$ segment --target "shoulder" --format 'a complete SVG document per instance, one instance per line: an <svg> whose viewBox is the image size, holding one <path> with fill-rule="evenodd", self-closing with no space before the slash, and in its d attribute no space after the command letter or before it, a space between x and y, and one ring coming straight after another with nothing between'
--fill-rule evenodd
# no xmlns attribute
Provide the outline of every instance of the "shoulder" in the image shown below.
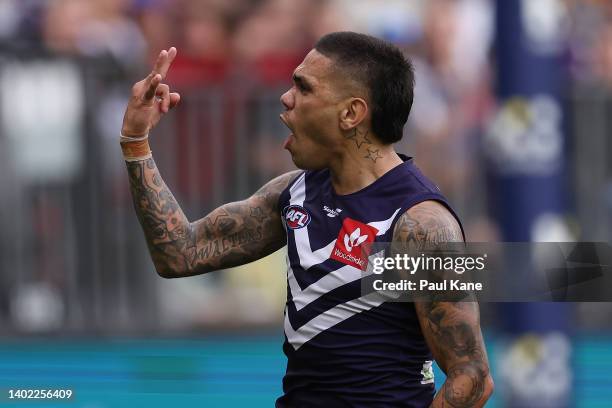
<svg viewBox="0 0 612 408"><path fill-rule="evenodd" d="M299 170L294 170L281 175L271 180L259 189L251 198L251 200L262 200L273 208L277 206L278 199L285 189L291 185L304 171Z"/></svg>
<svg viewBox="0 0 612 408"><path fill-rule="evenodd" d="M393 240L413 244L418 246L436 244L447 242L463 242L463 236L461 228L457 220L448 208L438 201L432 200L428 200L417 204L408 209L399 217L394 229Z"/></svg>
<svg viewBox="0 0 612 408"><path fill-rule="evenodd" d="M268 190L272 190L276 191L281 192L286 188L302 174L305 172L301 170L295 170L283 174L273 179L266 184L263 188L267 188Z"/></svg>

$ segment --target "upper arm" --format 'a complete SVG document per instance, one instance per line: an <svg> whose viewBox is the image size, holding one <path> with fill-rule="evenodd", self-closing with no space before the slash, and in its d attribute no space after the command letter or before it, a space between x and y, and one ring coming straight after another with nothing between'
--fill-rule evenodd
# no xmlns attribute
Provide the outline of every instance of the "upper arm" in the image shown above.
<svg viewBox="0 0 612 408"><path fill-rule="evenodd" d="M406 211L397 221L394 232L394 241L407 245L411 249L419 249L425 246L429 246L447 242L459 242L463 241L461 228L457 220L444 205L436 201L429 200L417 204Z"/></svg>
<svg viewBox="0 0 612 408"><path fill-rule="evenodd" d="M186 275L192 275L245 264L263 257L283 247L286 243L286 234L283 227L278 206L278 201L281 193L297 176L301 171L293 171L280 176L267 183L246 200L226 204L219 207L204 217L191 224L194 240L194 248L190 253L192 266Z"/></svg>
<svg viewBox="0 0 612 408"><path fill-rule="evenodd" d="M460 301L456 302L448 301L449 297L442 294L438 300L434 295L426 301L415 301L415 307L423 334L436 360L442 369L447 371L457 364L464 362L477 361L483 361L488 368L487 358L480 329L478 303L469 301ZM396 225L394 232L394 242L400 243L400 247L411 249L431 248L443 243L463 241L461 229L458 222L446 207L436 201L426 201L412 207L401 216Z"/></svg>

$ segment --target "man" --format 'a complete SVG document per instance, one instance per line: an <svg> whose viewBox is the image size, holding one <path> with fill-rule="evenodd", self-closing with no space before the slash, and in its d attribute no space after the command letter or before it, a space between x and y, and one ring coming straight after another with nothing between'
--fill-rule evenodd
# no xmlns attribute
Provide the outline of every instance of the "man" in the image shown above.
<svg viewBox="0 0 612 408"><path fill-rule="evenodd" d="M297 167L306 171L293 171L270 181L247 200L223 205L198 221L190 222L163 181L148 148L147 135L161 117L177 104L181 98L162 83L177 50L161 51L152 73L135 85L123 121L121 144L127 164L134 202L157 272L167 278L189 276L248 263L288 245L288 297L285 314L287 370L283 383L284 395L277 400L276 407L481 407L487 401L493 387L480 328L477 303L462 302L392 303L370 295L362 296L360 289L361 266L356 255L363 243L398 241L414 247L462 240L462 228L441 193L418 170L409 159L396 154L391 144L399 140L413 101L413 69L397 48L373 37L354 33L334 33L324 36L293 73L293 87L280 97L285 109L280 118L292 132L284 143ZM448 377L435 398L431 366L432 355Z"/></svg>

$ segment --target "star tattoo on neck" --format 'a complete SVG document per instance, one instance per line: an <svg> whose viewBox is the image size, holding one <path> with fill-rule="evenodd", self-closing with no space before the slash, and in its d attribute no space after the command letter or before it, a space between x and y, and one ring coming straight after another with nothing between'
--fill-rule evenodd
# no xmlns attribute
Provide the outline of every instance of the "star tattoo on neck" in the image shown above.
<svg viewBox="0 0 612 408"><path fill-rule="evenodd" d="M345 136L346 138L355 142L357 148L360 149L361 146L365 144L372 144L371 140L368 137L368 131L360 131L356 128L354 128L352 133L349 134Z"/></svg>
<svg viewBox="0 0 612 408"><path fill-rule="evenodd" d="M367 137L368 133L368 131L360 132L356 127L355 130L356 139L354 139L358 149L364 144L372 144L371 140Z"/></svg>
<svg viewBox="0 0 612 408"><path fill-rule="evenodd" d="M363 157L371 160L375 163L377 159L382 158L382 156L379 149L373 149L367 148L367 150L368 154L365 156Z"/></svg>

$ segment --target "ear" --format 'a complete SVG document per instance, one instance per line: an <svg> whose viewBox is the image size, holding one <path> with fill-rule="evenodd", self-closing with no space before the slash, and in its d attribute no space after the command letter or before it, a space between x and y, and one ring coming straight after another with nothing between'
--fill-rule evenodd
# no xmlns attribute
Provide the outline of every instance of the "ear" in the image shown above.
<svg viewBox="0 0 612 408"><path fill-rule="evenodd" d="M344 106L340 113L340 126L342 130L347 131L354 128L364 121L368 113L368 107L367 102L362 98L352 97L346 101Z"/></svg>

